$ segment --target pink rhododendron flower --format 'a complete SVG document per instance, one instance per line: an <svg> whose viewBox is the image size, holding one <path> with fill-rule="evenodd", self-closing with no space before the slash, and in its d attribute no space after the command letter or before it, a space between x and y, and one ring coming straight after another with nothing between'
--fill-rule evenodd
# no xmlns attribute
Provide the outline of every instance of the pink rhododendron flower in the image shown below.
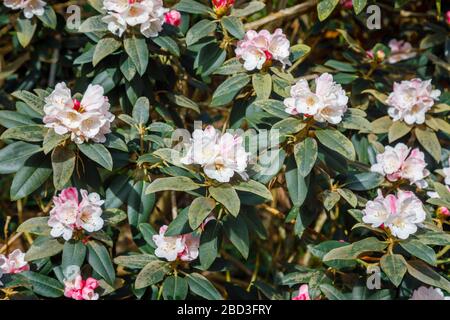
<svg viewBox="0 0 450 320"><path fill-rule="evenodd" d="M346 95L340 84L334 82L332 75L327 73L325 73L315 79L315 92L311 91L307 81L301 78L295 85L291 87L290 96L284 100L285 110L288 113L293 115L302 114L307 117L314 117L315 120L319 122L328 122L334 124L341 122L344 114L347 110L348 97Z"/></svg>
<svg viewBox="0 0 450 320"><path fill-rule="evenodd" d="M281 62L283 66L290 65L289 57L290 51L290 43L281 29L276 29L273 34L266 30L262 30L258 32L254 30L248 30L244 38L245 39L238 41L236 51L235 49L236 56L244 61L244 68L249 71L256 69L260 70L265 65L275 60Z"/></svg>
<svg viewBox="0 0 450 320"><path fill-rule="evenodd" d="M412 295L410 299L408 300L450 300L450 297L445 297L441 289L437 288L422 286L415 290L414 290Z"/></svg>
<svg viewBox="0 0 450 320"><path fill-rule="evenodd" d="M394 90L389 96L386 102L390 107L388 110L388 114L392 117L395 122L400 120L410 125L415 124L413 123L421 124L425 122L425 114L429 111L441 94L440 90L432 90L431 80L424 81L420 79L414 79L410 81L403 81L399 83L394 83Z"/></svg>
<svg viewBox="0 0 450 320"><path fill-rule="evenodd" d="M417 148L412 150L402 143L398 143L394 148L390 146L386 146L384 152L377 155L377 163L371 166L371 172L376 172L386 176L389 181L396 181L400 179L404 179L409 180L411 184L415 184L420 188L424 188L428 185L424 179L426 177L431 173L426 168L427 164L424 159L425 155Z"/></svg>
<svg viewBox="0 0 450 320"><path fill-rule="evenodd" d="M413 49L410 43L403 40L392 39L388 44L390 48L391 52L389 57L388 58L388 62L392 64L396 63L400 61L405 60L412 58L416 56L416 52Z"/></svg>
<svg viewBox="0 0 450 320"><path fill-rule="evenodd" d="M352 1L354 0L340 0L340 2L341 6L342 6L346 9L351 9L353 8L353 4Z"/></svg>
<svg viewBox="0 0 450 320"><path fill-rule="evenodd" d="M28 19L34 18L32 17L34 16L40 16L44 15L45 10L46 2L41 0L4 0L4 5L9 8L15 10L23 10L24 16Z"/></svg>
<svg viewBox="0 0 450 320"><path fill-rule="evenodd" d="M109 112L110 106L107 97L103 96L105 90L99 85L89 85L81 101L72 98L71 92L64 82L56 85L55 89L45 100L44 112L45 114L43 121L46 127L54 129L57 134L62 135L70 132L72 141L78 144L91 140L95 142L102 143L106 141L105 134L111 133L110 126L114 119L114 115Z"/></svg>
<svg viewBox="0 0 450 320"><path fill-rule="evenodd" d="M219 17L225 15L234 4L235 1L233 0L212 0L213 7L214 11Z"/></svg>
<svg viewBox="0 0 450 320"><path fill-rule="evenodd" d="M100 294L95 293L95 289L99 287L99 281L94 278L90 277L85 280L83 280L78 267L76 272L67 278L64 279L64 287L65 285L64 293L65 297L70 298L76 300L98 300Z"/></svg>
<svg viewBox="0 0 450 320"><path fill-rule="evenodd" d="M179 11L175 10L170 10L169 12L165 13L165 23L178 27L181 23L181 15Z"/></svg>
<svg viewBox="0 0 450 320"><path fill-rule="evenodd" d="M311 300L310 296L308 291L309 289L307 284L304 284L300 286L299 290L298 295L293 297L292 300Z"/></svg>
<svg viewBox="0 0 450 320"><path fill-rule="evenodd" d="M101 19L108 25L108 30L120 38L128 27L140 26L140 30L141 34L148 38L151 37L156 37L162 29L162 26L165 21L165 13L169 10L165 8L164 9L162 0L103 0L104 8L107 12L106 16Z"/></svg>
<svg viewBox="0 0 450 320"><path fill-rule="evenodd" d="M195 236L191 234L187 234L175 236L165 236L168 226L164 225L165 226L160 227L159 234L153 236L153 240L157 247L155 251L155 254L157 257L164 258L169 261L174 261L178 258L183 261L190 261L195 260L198 256L199 252L200 238Z"/></svg>
<svg viewBox="0 0 450 320"><path fill-rule="evenodd" d="M449 26L450 24L450 11L447 11L445 16L446 20L446 22Z"/></svg>
<svg viewBox="0 0 450 320"><path fill-rule="evenodd" d="M406 239L417 231L418 225L422 223L426 217L422 202L411 191L406 191L398 190L397 196L391 194L385 197L384 198L380 190L378 190L378 196L372 201L368 201L363 212L364 215L362 219L365 223L370 224L375 228L383 226L390 229L391 234L401 239Z"/></svg>
<svg viewBox="0 0 450 320"><path fill-rule="evenodd" d="M20 273L24 271L28 271L30 268L28 262L25 261L25 253L18 249L17 249L12 252L6 257L5 255L1 254L0 257L0 273L7 274L15 274Z"/></svg>
<svg viewBox="0 0 450 320"><path fill-rule="evenodd" d="M50 213L50 218L48 223L51 228L52 226L51 235L56 238L61 236L67 241L72 238L74 230L81 230L83 229L88 232L94 232L100 230L103 226L104 222L101 217L102 213L101 207L104 202L97 193L89 193L85 190L81 189L81 201L79 201L78 192L76 188L71 187L62 190L59 196L53 198L54 206Z"/></svg>
<svg viewBox="0 0 450 320"><path fill-rule="evenodd" d="M194 164L202 166L205 174L210 178L214 179L220 182L229 182L236 172L244 179L249 178L245 171L247 167L249 155L245 150L243 143L242 137L228 133L221 135L213 126L208 126L204 130L198 129L194 130L192 138L190 142L187 146L187 154L179 160L182 164L189 165Z"/></svg>

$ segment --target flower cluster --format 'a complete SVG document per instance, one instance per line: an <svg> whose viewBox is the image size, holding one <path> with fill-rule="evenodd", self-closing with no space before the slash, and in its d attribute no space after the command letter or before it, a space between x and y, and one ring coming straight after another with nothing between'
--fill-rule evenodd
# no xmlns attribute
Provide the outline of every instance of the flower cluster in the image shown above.
<svg viewBox="0 0 450 320"><path fill-rule="evenodd" d="M306 117L314 117L315 120L319 122L328 122L332 124L336 124L342 121L342 118L347 109L348 98L345 93L340 84L335 83L331 74L325 73L315 79L315 89L313 93L310 88L307 81L304 79L300 79L295 85L291 87L290 96L284 100L285 110L288 113L293 115L302 114Z"/></svg>
<svg viewBox="0 0 450 320"><path fill-rule="evenodd" d="M34 16L40 16L44 15L45 10L46 2L41 0L4 0L4 4L5 6L14 10L23 10L23 12L24 16L28 19L30 19Z"/></svg>
<svg viewBox="0 0 450 320"><path fill-rule="evenodd" d="M417 148L412 150L402 143L398 143L395 147L386 146L384 152L377 155L377 163L371 166L371 171L379 173L387 177L388 181L397 181L400 179L404 179L409 180L411 184L415 184L421 188L425 188L429 184L423 179L431 173L426 168L427 164L424 159L425 155Z"/></svg>
<svg viewBox="0 0 450 320"><path fill-rule="evenodd" d="M387 227L393 235L401 239L406 239L417 231L418 225L422 223L426 217L422 202L417 198L413 192L398 190L397 196L391 194L385 197L384 198L380 190L378 190L378 196L372 201L368 201L364 210L363 221L373 227Z"/></svg>
<svg viewBox="0 0 450 320"><path fill-rule="evenodd" d="M6 257L5 255L1 254L0 257L0 273L7 274L16 274L24 271L28 271L30 268L28 262L25 261L25 253L18 249L17 249L12 252Z"/></svg>
<svg viewBox="0 0 450 320"><path fill-rule="evenodd" d="M66 241L72 238L74 230L81 230L83 229L88 232L94 232L100 230L103 226L104 222L101 217L102 213L102 209L101 207L104 202L97 193L89 193L85 190L81 189L80 191L82 199L80 203L77 188L71 187L61 191L60 195L53 197L54 207L50 212L50 218L48 222L49 226L52 227L51 234L54 237L63 237Z"/></svg>
<svg viewBox="0 0 450 320"><path fill-rule="evenodd" d="M403 40L391 39L388 44L390 48L391 52L388 59L388 62L392 64L405 60L410 59L416 56L416 52L413 49L411 44L410 43Z"/></svg>
<svg viewBox="0 0 450 320"><path fill-rule="evenodd" d="M187 234L176 236L165 236L168 226L165 225L159 228L159 234L153 236L153 240L157 247L154 254L158 257L167 259L169 261L174 261L179 258L182 261L193 261L198 257L199 253L200 238L191 234Z"/></svg>
<svg viewBox="0 0 450 320"><path fill-rule="evenodd" d="M414 290L413 294L409 300L450 300L450 297L445 297L441 289L437 288L421 286L416 290Z"/></svg>
<svg viewBox="0 0 450 320"><path fill-rule="evenodd" d="M228 133L221 135L213 126L208 126L204 130L198 129L194 130L191 141L187 146L187 154L179 160L182 164L189 165L194 164L202 166L205 174L210 178L214 179L220 182L229 182L236 172L244 179L247 179L248 177L245 171L247 167L249 155L245 150L242 137Z"/></svg>
<svg viewBox="0 0 450 320"><path fill-rule="evenodd" d="M402 120L409 125L416 123L421 124L425 122L425 114L429 111L441 94L440 90L432 90L431 80L424 81L420 79L414 79L409 81L402 81L399 83L394 83L393 91L389 96L386 102L390 107L388 110L388 114L392 117L394 121Z"/></svg>
<svg viewBox="0 0 450 320"><path fill-rule="evenodd" d="M262 30L258 32L254 30L247 31L245 37L237 43L237 47L235 51L237 57L244 60L244 68L249 71L256 69L260 70L265 66L271 65L274 60L281 62L283 66L290 65L289 57L290 53L290 43L281 29L277 29L272 34L266 30Z"/></svg>
<svg viewBox="0 0 450 320"><path fill-rule="evenodd" d="M114 34L120 36L126 31L128 26L133 27L140 26L140 32L146 37L156 37L161 30L165 20L165 13L169 10L165 8L164 9L162 0L104 0L103 3L107 13L105 17L103 17L103 21L108 24L108 30Z"/></svg>
<svg viewBox="0 0 450 320"><path fill-rule="evenodd" d="M109 112L110 106L108 98L104 96L104 90L102 86L98 85L89 85L81 101L72 98L71 90L67 87L65 83L60 83L56 85L55 89L45 100L44 112L45 114L43 121L48 128L53 128L57 134L62 135L70 132L72 141L78 144L92 140L92 141L102 143L106 141L105 134L111 133L110 126L114 119L114 115Z"/></svg>
<svg viewBox="0 0 450 320"><path fill-rule="evenodd" d="M90 277L85 280L81 276L79 268L76 266L70 266L75 270L72 275L67 276L64 280L64 293L65 297L70 298L76 300L98 300L100 294L95 293L95 289L99 287L99 281L94 278Z"/></svg>
<svg viewBox="0 0 450 320"><path fill-rule="evenodd" d="M307 284L304 284L300 286L299 290L298 295L293 297L292 300L311 300L310 296L309 295L309 288Z"/></svg>

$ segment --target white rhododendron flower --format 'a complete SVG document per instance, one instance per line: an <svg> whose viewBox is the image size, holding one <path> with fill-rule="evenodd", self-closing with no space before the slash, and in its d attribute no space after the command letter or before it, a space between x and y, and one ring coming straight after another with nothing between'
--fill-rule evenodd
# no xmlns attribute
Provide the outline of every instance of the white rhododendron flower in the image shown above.
<svg viewBox="0 0 450 320"><path fill-rule="evenodd" d="M93 290L99 287L99 282L97 279L90 277L85 280L82 279L80 268L74 265L67 268L70 272L65 271L64 275L65 277L63 282L64 284L64 293L65 297L74 299L75 300L98 300L100 295Z"/></svg>
<svg viewBox="0 0 450 320"><path fill-rule="evenodd" d="M0 254L0 278L2 274L16 274L24 271L28 271L30 268L28 263L25 259L25 253L18 249L16 249L7 256Z"/></svg>
<svg viewBox="0 0 450 320"><path fill-rule="evenodd" d="M108 30L114 34L121 37L129 25L131 27L140 26L140 32L146 37L156 37L161 30L165 20L165 13L169 11L169 10L163 7L163 2L159 0L105 0L102 2L107 13L103 20L108 26Z"/></svg>
<svg viewBox="0 0 450 320"><path fill-rule="evenodd" d="M249 154L245 150L242 137L228 133L222 135L213 126L208 126L204 130L198 129L194 130L192 138L190 142L187 146L187 152L185 156L180 159L181 163L187 165L195 164L203 167L204 172L207 176L220 182L229 182L236 172L244 179L249 178L245 171L249 160Z"/></svg>
<svg viewBox="0 0 450 320"><path fill-rule="evenodd" d="M403 40L401 40L393 39L389 41L388 45L390 48L391 52L389 57L388 58L388 62L392 64L405 60L412 58L416 56L416 53L412 47L410 43Z"/></svg>
<svg viewBox="0 0 450 320"><path fill-rule="evenodd" d="M415 290L414 290L412 295L410 299L408 300L450 300L450 297L445 297L441 289L437 288L422 286Z"/></svg>
<svg viewBox="0 0 450 320"><path fill-rule="evenodd" d="M191 234L180 235L176 236L165 236L168 226L164 225L165 226L160 227L159 234L153 236L153 240L157 247L154 254L158 257L163 258L169 261L174 261L178 258L183 261L190 261L195 260L198 256L199 252L200 238L195 236Z"/></svg>
<svg viewBox="0 0 450 320"><path fill-rule="evenodd" d="M100 199L99 195L95 193L88 194L86 190L81 189L81 203L79 200L78 192L76 188L70 187L61 191L60 195L53 198L54 207L50 212L50 218L48 223L51 228L52 226L51 235L56 238L61 236L67 241L71 239L75 230L84 230L88 232L94 232L99 230L103 227L104 222L101 216L102 212L101 206L103 205L104 201Z"/></svg>
<svg viewBox="0 0 450 320"><path fill-rule="evenodd" d="M373 227L388 227L393 235L401 239L406 239L417 231L418 225L424 221L426 217L422 202L412 192L399 190L396 196L391 194L385 197L384 198L380 190L378 190L378 196L372 201L368 201L364 210L363 211L364 215L362 219L365 223L369 224Z"/></svg>
<svg viewBox="0 0 450 320"><path fill-rule="evenodd" d="M417 148L412 150L402 143L398 143L395 147L386 146L384 152L377 155L377 163L371 166L371 171L379 173L385 176L390 181L397 181L400 179L404 179L409 180L411 184L415 184L420 188L425 188L429 184L423 179L431 173L426 168L427 164L424 159L425 155Z"/></svg>
<svg viewBox="0 0 450 320"><path fill-rule="evenodd" d="M334 82L332 75L327 73L325 73L315 79L315 91L311 90L308 83L305 79L300 79L295 85L291 87L290 96L284 100L284 104L286 107L285 112L293 115L302 114L307 117L314 117L315 120L319 122L328 122L332 124L340 123L344 114L347 110L348 97L346 95L340 84Z"/></svg>
<svg viewBox="0 0 450 320"><path fill-rule="evenodd" d="M45 114L43 121L48 128L53 128L56 133L60 135L71 133L71 140L78 144L91 140L98 143L102 143L106 141L106 134L111 133L110 126L114 119L114 115L109 112L110 106L108 98L104 96L104 90L102 86L98 85L89 85L81 101L72 98L71 90L64 83L60 83L56 85L55 89L45 100L44 112Z"/></svg>
<svg viewBox="0 0 450 320"><path fill-rule="evenodd" d="M389 96L386 102L390 107L388 110L388 114L392 117L394 121L403 121L411 126L413 123L421 124L425 122L425 115L432 107L441 94L440 90L432 90L431 80L424 81L420 79L414 79L409 81L402 81L399 83L394 83L393 91Z"/></svg>
<svg viewBox="0 0 450 320"><path fill-rule="evenodd" d="M247 31L244 39L239 41L235 50L236 56L244 61L244 68L249 71L256 69L260 70L265 65L269 65L273 60L278 61L285 67L286 65L290 65L289 57L290 53L290 43L281 29L277 29L272 34L266 30L262 30L258 32L254 30Z"/></svg>
<svg viewBox="0 0 450 320"><path fill-rule="evenodd" d="M44 15L45 10L46 2L41 0L4 0L4 4L5 6L14 10L23 10L24 15L27 19L31 19L34 16L40 16Z"/></svg>

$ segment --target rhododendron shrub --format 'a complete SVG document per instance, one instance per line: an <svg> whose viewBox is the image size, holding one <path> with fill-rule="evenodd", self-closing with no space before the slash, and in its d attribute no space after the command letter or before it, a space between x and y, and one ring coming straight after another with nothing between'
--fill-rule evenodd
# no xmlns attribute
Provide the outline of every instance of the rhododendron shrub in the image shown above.
<svg viewBox="0 0 450 320"><path fill-rule="evenodd" d="M450 160L449 27L448 5L442 1L382 1L380 30L367 28L366 7L380 2L334 0L279 2L216 0L100 0L78 1L4 0L0 6L0 178L2 182L0 225L0 298L95 300L103 299L184 300L207 299L273 299L292 300L359 299L446 300L450 298Z"/></svg>

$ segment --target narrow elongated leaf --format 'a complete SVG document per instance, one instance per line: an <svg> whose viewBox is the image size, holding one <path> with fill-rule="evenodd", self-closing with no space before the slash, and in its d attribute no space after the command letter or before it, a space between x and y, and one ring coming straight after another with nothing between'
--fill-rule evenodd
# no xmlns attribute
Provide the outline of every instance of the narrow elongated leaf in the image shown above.
<svg viewBox="0 0 450 320"><path fill-rule="evenodd" d="M42 150L39 146L32 144L27 143L20 141L8 145L0 150L0 174L6 174L13 173L19 170L30 157L34 154L39 152Z"/></svg>
<svg viewBox="0 0 450 320"><path fill-rule="evenodd" d="M403 277L407 270L406 263L405 259L401 255L397 254L387 254L382 257L380 261L381 267L393 284L397 287L399 286L403 278Z"/></svg>
<svg viewBox="0 0 450 320"><path fill-rule="evenodd" d="M94 67L95 66L102 60L108 56L114 53L117 49L121 47L121 42L112 37L108 37L100 40L97 44L95 48L95 49L92 62Z"/></svg>
<svg viewBox="0 0 450 320"><path fill-rule="evenodd" d="M154 260L147 264L139 273L136 279L135 285L136 289L139 289L147 287L157 283L163 280L168 271L170 270L168 265L166 262L159 260Z"/></svg>
<svg viewBox="0 0 450 320"><path fill-rule="evenodd" d="M295 145L294 150L295 161L296 161L299 172L303 177L307 176L313 168L317 158L318 153L317 142L313 139L308 137L303 141Z"/></svg>
<svg viewBox="0 0 450 320"><path fill-rule="evenodd" d="M441 146L438 139L436 135L432 130L428 128L424 129L417 127L414 131L419 142L428 153L430 153L433 158L438 162L440 162L441 156Z"/></svg>
<svg viewBox="0 0 450 320"><path fill-rule="evenodd" d="M76 241L72 240L70 241L66 241L64 245L62 258L62 262L61 266L64 272L68 266L76 266L81 267L84 261L86 254L87 250L86 246L80 241Z"/></svg>
<svg viewBox="0 0 450 320"><path fill-rule="evenodd" d="M239 91L244 87L250 82L250 76L246 74L238 74L229 78L222 83L216 90L213 95L213 97L210 106L220 106L225 105L231 102Z"/></svg>
<svg viewBox="0 0 450 320"><path fill-rule="evenodd" d="M44 297L51 298L57 298L63 296L64 292L64 288L63 284L56 280L50 277L31 271L20 272L20 276L26 278L30 282L35 293Z"/></svg>
<svg viewBox="0 0 450 320"><path fill-rule="evenodd" d="M424 261L431 265L436 266L436 255L433 249L430 247L422 243L421 241L412 239L407 239L409 240L400 242L400 246L406 250L407 252L416 257L423 260Z"/></svg>
<svg viewBox="0 0 450 320"><path fill-rule="evenodd" d="M194 199L189 208L188 216L189 218L189 223L192 229L194 230L198 228L215 207L216 203L213 199L204 197L200 197Z"/></svg>
<svg viewBox="0 0 450 320"><path fill-rule="evenodd" d="M316 130L316 135L319 141L324 145L330 149L335 151L339 153L345 157L350 160L355 160L356 154L354 147L350 140L347 139L343 134L336 130L328 129L321 130Z"/></svg>
<svg viewBox="0 0 450 320"><path fill-rule="evenodd" d="M197 42L202 38L207 36L215 30L217 26L215 22L210 20L205 19L198 22L192 27L189 30L186 35L186 43L189 47Z"/></svg>
<svg viewBox="0 0 450 320"><path fill-rule="evenodd" d="M112 157L109 151L102 144L92 143L84 143L79 145L78 146L79 150L90 159L99 164L106 169L111 171L113 167L113 162Z"/></svg>
<svg viewBox="0 0 450 320"><path fill-rule="evenodd" d="M239 214L240 206L240 200L235 190L229 185L222 185L215 187L211 187L208 189L212 197L222 204L233 216L237 216Z"/></svg>
<svg viewBox="0 0 450 320"><path fill-rule="evenodd" d="M166 278L163 284L163 296L165 300L183 300L186 298L188 291L188 283L185 279L178 276L171 276Z"/></svg>
<svg viewBox="0 0 450 320"><path fill-rule="evenodd" d="M206 299L211 300L224 300L220 294L207 278L197 273L192 273L187 276L190 290L195 294Z"/></svg>
<svg viewBox="0 0 450 320"><path fill-rule="evenodd" d="M133 62L138 72L141 76L145 73L148 65L149 55L149 51L146 42L144 38L131 37L124 40L124 47L126 52Z"/></svg>
<svg viewBox="0 0 450 320"><path fill-rule="evenodd" d="M63 244L56 239L45 237L39 237L34 241L32 245L27 252L25 256L25 260L32 261L49 257L53 256L59 253L63 250Z"/></svg>
<svg viewBox="0 0 450 320"><path fill-rule="evenodd" d="M115 281L115 270L113 266L112 262L107 249L102 245L94 241L89 241L87 245L88 247L88 262L97 273L107 282L111 285L113 285Z"/></svg>
<svg viewBox="0 0 450 320"><path fill-rule="evenodd" d="M235 190L248 192L251 193L255 194L264 198L268 200L272 200L272 195L270 191L262 184L256 181L252 180L247 180L249 181L243 181L233 186Z"/></svg>
<svg viewBox="0 0 450 320"><path fill-rule="evenodd" d="M70 180L74 171L76 159L75 154L72 150L67 147L63 147L59 146L53 150L51 160L52 158L53 178L53 183L56 189L59 190L63 189Z"/></svg>
<svg viewBox="0 0 450 320"><path fill-rule="evenodd" d="M187 177L180 176L178 177L159 178L155 180L147 187L146 192L147 194L162 191L172 190L173 191L189 191L194 190L199 188L200 186L189 178Z"/></svg>

